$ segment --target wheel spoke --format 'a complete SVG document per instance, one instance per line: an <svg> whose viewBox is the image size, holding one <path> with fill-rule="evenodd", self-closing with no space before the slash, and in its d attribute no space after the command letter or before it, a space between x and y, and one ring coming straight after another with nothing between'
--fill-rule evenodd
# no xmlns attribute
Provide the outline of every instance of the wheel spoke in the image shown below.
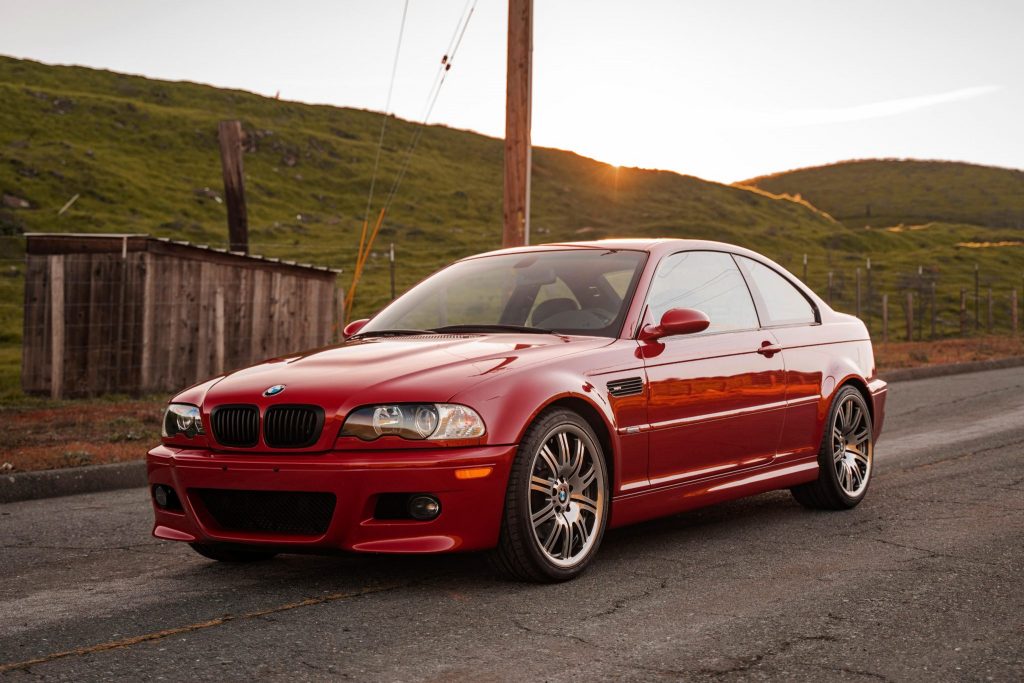
<svg viewBox="0 0 1024 683"><path fill-rule="evenodd" d="M532 515L532 522L535 528L540 526L555 516L556 512L554 504L549 501L543 508Z"/></svg>
<svg viewBox="0 0 1024 683"><path fill-rule="evenodd" d="M859 406L855 404L851 401L849 405L851 406L850 411L850 421L848 425L848 433L852 433L855 428L859 426L862 420L861 410Z"/></svg>
<svg viewBox="0 0 1024 683"><path fill-rule="evenodd" d="M562 529L562 524L559 524L560 520L556 518L555 523L553 524L548 536L543 544L544 550L549 553L551 553L553 549L559 533Z"/></svg>
<svg viewBox="0 0 1024 683"><path fill-rule="evenodd" d="M552 477L558 477L558 465L555 457L546 444L541 449L539 454L547 466L550 470Z"/></svg>
<svg viewBox="0 0 1024 683"><path fill-rule="evenodd" d="M557 439L559 455L559 463L561 467L568 468L570 463L570 450L568 438L568 434L564 431L557 434Z"/></svg>
<svg viewBox="0 0 1024 683"><path fill-rule="evenodd" d="M570 469L570 477L578 477L580 470L583 465L586 453L585 446L582 439L577 439L573 460Z"/></svg>
<svg viewBox="0 0 1024 683"><path fill-rule="evenodd" d="M546 495L550 495L552 490L553 480L533 475L531 478L530 490L538 492Z"/></svg>
<svg viewBox="0 0 1024 683"><path fill-rule="evenodd" d="M569 559L572 555L573 533L572 535L573 524L564 523L562 550L562 555L561 559Z"/></svg>
<svg viewBox="0 0 1024 683"><path fill-rule="evenodd" d="M570 500L577 503L581 512L585 511L597 516L597 501L578 492L574 492L571 496Z"/></svg>
<svg viewBox="0 0 1024 683"><path fill-rule="evenodd" d="M576 536L580 541L581 546L584 545L589 537L589 533L581 517L579 517L573 522L573 526L576 528L577 532Z"/></svg>
<svg viewBox="0 0 1024 683"><path fill-rule="evenodd" d="M850 450L854 457L855 461L861 464L866 468L868 464L868 460L866 456L862 453L856 450L850 449Z"/></svg>
<svg viewBox="0 0 1024 683"><path fill-rule="evenodd" d="M860 487L863 480L863 476L861 472L859 467L853 466L851 465L850 469L851 471L851 484L854 488L854 490Z"/></svg>
<svg viewBox="0 0 1024 683"><path fill-rule="evenodd" d="M576 487L577 490L582 492L587 490L597 477L597 472L596 467L591 466L589 470L584 474L578 477L578 484Z"/></svg>

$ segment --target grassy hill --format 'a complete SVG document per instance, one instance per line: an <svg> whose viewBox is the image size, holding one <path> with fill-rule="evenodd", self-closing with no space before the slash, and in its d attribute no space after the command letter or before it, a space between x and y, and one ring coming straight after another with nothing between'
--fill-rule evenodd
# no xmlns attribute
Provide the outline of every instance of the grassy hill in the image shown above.
<svg viewBox="0 0 1024 683"><path fill-rule="evenodd" d="M226 226L216 134L217 122L239 118L248 137L245 166L252 252L346 269L340 284L346 285L354 262L381 121L380 113L280 101L243 92L0 57L0 195L0 300L0 396L15 391L20 360L23 232L40 231L145 233L226 247ZM985 280L1001 291L1020 284L1024 249L963 247L1020 240L1020 231L1012 227L1021 196L1018 172L979 168L1002 179L1008 174L1019 184L967 174L979 197L992 195L996 208L974 201L961 215L942 208L944 221L923 230L869 230L855 220L861 182L854 179L847 211L839 185L820 206L838 221L806 203L769 195L788 190L770 179L758 179L756 187L728 186L670 172L615 167L563 151L539 148L534 153L532 217L533 243L637 235L711 238L737 243L762 251L801 275L803 254L809 254L808 282L824 295L829 271L833 273L833 302L852 310L854 268L872 256L876 291L898 292L921 284L917 267L958 298L959 287L971 281L977 263ZM399 292L455 258L501 246L502 141L437 125L426 129L367 266L353 313L358 316L376 311L388 301L387 244L396 243ZM394 118L389 124L378 184L378 198L389 188L417 125ZM934 195L937 206L953 185L937 182L922 189L921 216ZM80 198L61 216L57 211L76 193ZM817 206L818 197L810 189L799 192Z"/></svg>
<svg viewBox="0 0 1024 683"><path fill-rule="evenodd" d="M962 223L993 227L1024 229L1024 171L955 162L883 159L840 162L830 165L783 172L745 181L736 185L755 187L777 195L799 196L849 226L887 226L920 224L929 222Z"/></svg>

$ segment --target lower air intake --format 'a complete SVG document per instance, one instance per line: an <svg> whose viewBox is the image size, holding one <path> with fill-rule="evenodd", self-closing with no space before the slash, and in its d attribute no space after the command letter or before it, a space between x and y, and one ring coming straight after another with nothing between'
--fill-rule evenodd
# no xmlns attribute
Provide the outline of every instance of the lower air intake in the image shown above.
<svg viewBox="0 0 1024 683"><path fill-rule="evenodd" d="M258 491L226 489L191 489L190 493L198 497L217 526L226 531L291 535L320 536L327 532L336 503L336 496L330 493L314 492Z"/></svg>

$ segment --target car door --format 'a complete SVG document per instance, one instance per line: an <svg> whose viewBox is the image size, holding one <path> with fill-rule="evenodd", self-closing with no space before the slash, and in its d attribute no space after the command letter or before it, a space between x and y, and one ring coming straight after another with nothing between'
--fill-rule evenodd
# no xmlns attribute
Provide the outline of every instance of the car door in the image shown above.
<svg viewBox="0 0 1024 683"><path fill-rule="evenodd" d="M779 447L778 459L796 459L815 455L819 448L819 428L823 379L831 360L829 347L820 345L819 313L814 305L787 276L765 263L737 254L736 259L749 285L763 328L771 331L779 343L786 368L786 419Z"/></svg>
<svg viewBox="0 0 1024 683"><path fill-rule="evenodd" d="M648 418L650 429L649 479L652 486L666 486L766 464L774 458L783 426L785 411L785 370L774 335L761 329L751 294L731 253L711 251L686 251L665 257L655 272L647 299L647 322L656 323L670 308L693 308L705 312L712 322L705 332L640 342L649 382Z"/></svg>

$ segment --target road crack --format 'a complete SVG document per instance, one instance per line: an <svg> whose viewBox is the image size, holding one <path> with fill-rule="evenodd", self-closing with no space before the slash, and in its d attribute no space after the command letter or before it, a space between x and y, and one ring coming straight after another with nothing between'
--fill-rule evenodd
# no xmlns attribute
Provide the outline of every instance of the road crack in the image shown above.
<svg viewBox="0 0 1024 683"><path fill-rule="evenodd" d="M72 656L80 656L129 647L145 642L149 642L220 626L230 622L261 618L269 615L305 607L314 606L409 587L410 584L393 584L363 588L355 591L335 593L268 608L235 615L229 614L206 621L84 647L57 652L30 660L0 664L0 674L15 670L27 671L33 666Z"/></svg>

